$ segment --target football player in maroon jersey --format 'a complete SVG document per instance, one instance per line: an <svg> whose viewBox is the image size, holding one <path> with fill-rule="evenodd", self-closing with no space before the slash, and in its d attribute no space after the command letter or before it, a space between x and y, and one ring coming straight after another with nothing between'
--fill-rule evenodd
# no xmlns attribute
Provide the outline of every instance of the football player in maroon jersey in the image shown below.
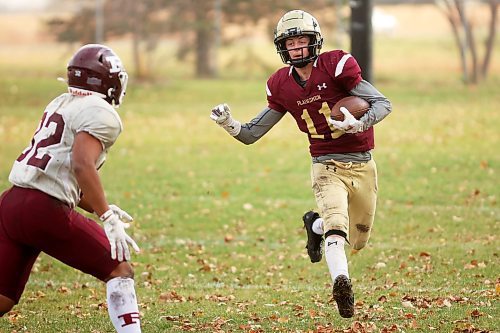
<svg viewBox="0 0 500 333"><path fill-rule="evenodd" d="M227 104L220 104L212 109L210 117L236 139L246 144L252 144L264 135L288 113L294 118L300 131L308 135L310 152L312 159L311 176L312 186L319 212L310 211L304 214L303 220L307 235L307 252L312 262L319 262L322 257L323 236L325 257L333 285L333 297L337 304L340 315L346 319L354 315L354 299L344 246L347 242L355 250L363 249L369 239L374 219L377 193L377 170L371 151L374 147L374 125L386 117L391 111L391 102L371 84L362 78L360 67L353 56L341 50L320 53L323 41L319 24L313 16L301 10L293 10L285 14L278 22L274 37L274 45L286 66L278 70L268 79L266 89L268 105L251 121L242 123L234 119ZM359 96L370 103L370 109L357 121L348 111L343 121L336 121L330 118L331 110L335 103L350 95Z"/></svg>
<svg viewBox="0 0 500 333"><path fill-rule="evenodd" d="M42 251L68 265L106 282L109 317L118 333L140 333L141 329L133 277L133 269L127 261L130 257L128 243L138 252L138 246L125 231L132 219L130 215L115 205L108 204L98 172L105 160L108 149L113 145L122 130L122 123L118 114L112 105L119 106L125 93L128 76L118 56L109 48L103 45L91 44L82 47L72 57L67 67L68 91L57 97L46 107L37 129L29 145L14 162L9 178L13 186L0 196L0 316L8 312L20 299L34 263ZM103 226L77 212L75 206L97 215Z"/></svg>

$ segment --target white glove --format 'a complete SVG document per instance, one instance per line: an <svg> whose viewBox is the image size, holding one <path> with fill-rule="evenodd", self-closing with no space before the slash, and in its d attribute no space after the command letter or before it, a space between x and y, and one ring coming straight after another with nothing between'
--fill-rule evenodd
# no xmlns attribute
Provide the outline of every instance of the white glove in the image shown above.
<svg viewBox="0 0 500 333"><path fill-rule="evenodd" d="M119 207L113 204L109 204L109 209L113 211L116 215L117 214L120 219L121 220L126 223L134 222L133 221L133 217Z"/></svg>
<svg viewBox="0 0 500 333"><path fill-rule="evenodd" d="M337 121L331 118L327 119L335 128L351 134L365 131L364 130L364 123L358 120L349 112L347 108L343 107L340 107L340 111L344 114L344 121Z"/></svg>
<svg viewBox="0 0 500 333"><path fill-rule="evenodd" d="M103 227L111 247L111 258L119 261L130 260L130 251L127 243L131 244L131 245L136 252L141 251L136 243L124 230L129 227L129 224L122 221L117 213L115 213L111 208L99 217L103 223ZM124 213L129 217L131 216L122 211Z"/></svg>
<svg viewBox="0 0 500 333"><path fill-rule="evenodd" d="M233 119L231 115L229 105L225 104L220 104L214 107L211 111L210 118L227 131L230 135L235 136L239 134L241 130L241 123L238 121Z"/></svg>

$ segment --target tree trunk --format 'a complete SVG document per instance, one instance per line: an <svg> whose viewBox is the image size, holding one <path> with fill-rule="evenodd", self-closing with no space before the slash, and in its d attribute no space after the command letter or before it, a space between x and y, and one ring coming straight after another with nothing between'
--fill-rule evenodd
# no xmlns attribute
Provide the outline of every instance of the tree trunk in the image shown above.
<svg viewBox="0 0 500 333"><path fill-rule="evenodd" d="M498 4L497 0L490 0L489 5L490 6L491 18L490 22L489 29L488 37L485 43L486 49L482 66L480 74L482 78L486 78L488 73L489 65L491 60L491 56L493 51L494 43L496 36L496 32L497 12Z"/></svg>
<svg viewBox="0 0 500 333"><path fill-rule="evenodd" d="M462 70L462 79L464 83L468 83L469 79L468 75L467 58L467 52L465 43L461 40L459 28L460 24L457 18L455 14L454 16L455 11L453 7L450 2L452 0L436 1L445 5L444 13L448 20L451 26L454 38L457 46L459 50L460 58L460 62Z"/></svg>
<svg viewBox="0 0 500 333"><path fill-rule="evenodd" d="M200 1L196 6L196 20L197 24L195 28L196 40L196 76L202 78L212 78L216 76L214 53L215 39L215 29L216 29L213 18L214 6L214 1Z"/></svg>
<svg viewBox="0 0 500 333"><path fill-rule="evenodd" d="M471 55L470 79L469 83L474 83L475 85L478 81L478 70L477 55L475 41L474 36L472 31L472 27L466 15L465 11L464 0L455 0L456 7L458 12L465 36L465 48L469 50Z"/></svg>
<svg viewBox="0 0 500 333"><path fill-rule="evenodd" d="M132 28L131 26L132 40L132 46L133 60L136 78L143 78L147 77L147 73L145 73L142 64L142 59L141 55L140 46L142 38L142 12L143 8L139 2L135 2L132 6L133 10L135 14L131 16L131 20Z"/></svg>

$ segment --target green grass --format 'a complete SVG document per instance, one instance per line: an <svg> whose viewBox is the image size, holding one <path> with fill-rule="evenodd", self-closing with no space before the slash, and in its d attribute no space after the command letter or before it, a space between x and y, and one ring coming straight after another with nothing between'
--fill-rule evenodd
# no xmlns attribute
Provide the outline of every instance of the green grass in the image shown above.
<svg viewBox="0 0 500 333"><path fill-rule="evenodd" d="M498 112L500 73L495 66L488 81L476 87L462 86L454 48L439 41L411 41L383 39L376 48L377 87L393 101L394 113L376 127L376 149L374 154L379 170L379 202L373 235L367 248L349 258L358 310L353 320L340 319L331 298L331 283L325 263L310 264L305 251L305 236L300 224L303 212L316 206L310 189L308 143L288 116L256 145L242 146L209 120L209 107L226 100L231 106L235 117L246 122L265 106L264 83L269 72L255 72L248 78L226 68L222 80L180 79L180 73L163 67L159 71L173 74L152 84L132 82L121 113L125 128L101 172L109 200L121 206L137 219L131 232L143 251L133 258L144 332L358 332L371 330L390 332L465 332L494 331L498 330L499 228L500 116ZM42 254L36 264L20 304L0 321L0 332L112 332L107 314L103 284ZM65 89L54 77L60 76L65 60L54 56L48 66L0 60L0 158L0 187L7 188L10 165L29 141L45 104Z"/></svg>

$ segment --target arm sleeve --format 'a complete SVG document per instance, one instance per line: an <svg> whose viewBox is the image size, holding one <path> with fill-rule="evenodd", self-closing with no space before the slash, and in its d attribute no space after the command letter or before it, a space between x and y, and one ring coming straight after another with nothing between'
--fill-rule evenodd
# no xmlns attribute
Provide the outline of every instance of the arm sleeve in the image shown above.
<svg viewBox="0 0 500 333"><path fill-rule="evenodd" d="M234 137L241 142L248 145L254 143L267 133L272 127L280 121L285 114L274 110L268 107L267 107L262 111L254 118L250 122L242 124L240 133Z"/></svg>
<svg viewBox="0 0 500 333"><path fill-rule="evenodd" d="M350 94L360 97L364 99L370 103L370 108L368 112L360 119L364 124L365 130L379 122L387 116L392 110L392 106L389 100L376 89L375 87L365 80L361 80L350 92Z"/></svg>

